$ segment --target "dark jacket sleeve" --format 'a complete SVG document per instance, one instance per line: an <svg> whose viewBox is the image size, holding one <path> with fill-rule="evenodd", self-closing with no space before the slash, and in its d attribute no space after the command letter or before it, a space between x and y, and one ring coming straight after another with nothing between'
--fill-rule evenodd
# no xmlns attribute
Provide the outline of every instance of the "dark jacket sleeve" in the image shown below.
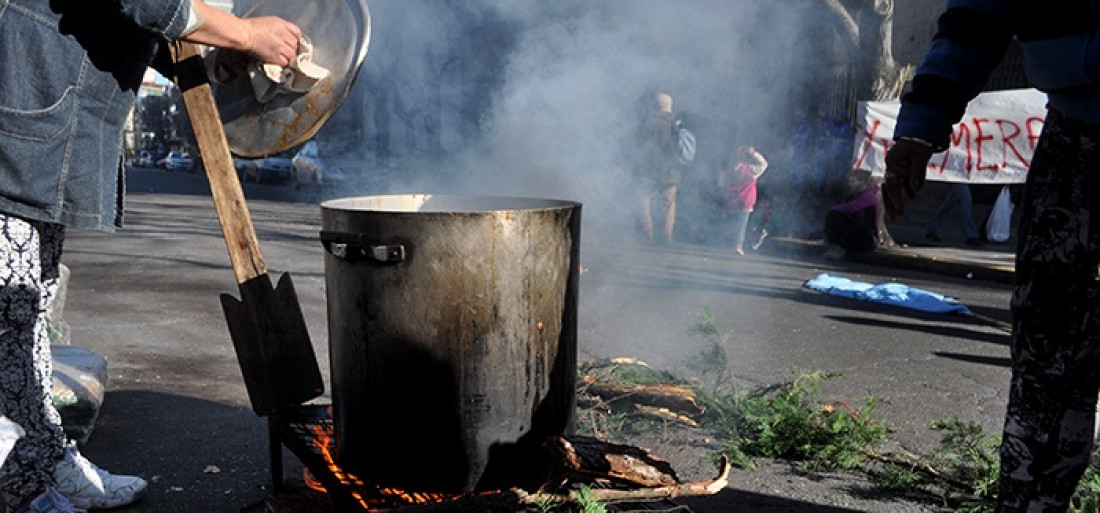
<svg viewBox="0 0 1100 513"><path fill-rule="evenodd" d="M904 136L915 137L928 141L940 151L949 145L952 125L961 119L970 100L979 94L989 79L993 70L1003 57L1014 35L1009 2L994 0L949 0L947 9L938 20L938 31L928 52L914 77L911 91L902 98L902 104L894 134L895 138Z"/></svg>

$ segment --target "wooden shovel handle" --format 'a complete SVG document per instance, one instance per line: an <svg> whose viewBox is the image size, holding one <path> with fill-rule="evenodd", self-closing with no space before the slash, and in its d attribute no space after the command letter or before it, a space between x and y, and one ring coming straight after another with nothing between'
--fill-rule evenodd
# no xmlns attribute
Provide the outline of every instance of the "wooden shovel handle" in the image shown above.
<svg viewBox="0 0 1100 513"><path fill-rule="evenodd" d="M201 56L196 45L181 41L173 44L176 77L196 138L237 281L239 285L267 272L240 182L233 163L229 147Z"/></svg>

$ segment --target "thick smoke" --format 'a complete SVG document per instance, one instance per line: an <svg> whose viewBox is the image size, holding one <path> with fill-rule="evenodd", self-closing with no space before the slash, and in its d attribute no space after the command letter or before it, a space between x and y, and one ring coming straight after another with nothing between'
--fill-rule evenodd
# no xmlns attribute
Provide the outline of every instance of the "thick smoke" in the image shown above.
<svg viewBox="0 0 1100 513"><path fill-rule="evenodd" d="M633 181L628 164L640 115L640 101L647 92L662 88L676 96L676 110L699 138L699 157L681 187L683 225L690 226L692 216L710 215L691 206L713 200L713 178L740 144L753 144L773 162L766 178L784 187L792 181L790 161L802 150L791 147L791 128L797 113L818 111L823 69L837 61L827 17L809 1L695 0L688 2L633 0L531 2L416 0L377 0L369 3L373 20L373 38L365 66L346 106L318 137L332 156L353 162L365 185L353 192L370 194L423 192L550 197L584 202L588 228L621 228L634 220Z"/></svg>

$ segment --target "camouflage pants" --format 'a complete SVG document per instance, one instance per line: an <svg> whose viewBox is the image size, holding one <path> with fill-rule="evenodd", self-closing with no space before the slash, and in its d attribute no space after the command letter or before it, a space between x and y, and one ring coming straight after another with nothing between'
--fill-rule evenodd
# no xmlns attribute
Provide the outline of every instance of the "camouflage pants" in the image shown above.
<svg viewBox="0 0 1100 513"><path fill-rule="evenodd" d="M1030 168L1024 195L1016 263L1016 286L1012 301L1013 320L1012 379L1001 450L1000 501L998 512L1065 511L1078 481L1088 464L1094 441L1094 418L1100 380L1100 205L1100 127L1077 122L1051 110Z"/></svg>
<svg viewBox="0 0 1100 513"><path fill-rule="evenodd" d="M64 230L62 225L32 222L0 214L0 414L5 415L24 429L27 435L18 441L0 469L0 497L7 506L14 507L33 498L53 483L53 470L63 453L65 440L60 417L52 402L52 366L49 342L45 324L45 306L56 292L59 281L59 266Z"/></svg>

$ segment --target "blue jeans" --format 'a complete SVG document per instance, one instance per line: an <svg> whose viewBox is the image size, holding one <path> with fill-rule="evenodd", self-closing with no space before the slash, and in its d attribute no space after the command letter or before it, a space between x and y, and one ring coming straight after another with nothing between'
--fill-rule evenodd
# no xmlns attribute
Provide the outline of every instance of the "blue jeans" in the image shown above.
<svg viewBox="0 0 1100 513"><path fill-rule="evenodd" d="M738 250L743 250L743 244L749 219L753 211L751 210L736 210L730 212L732 228L733 228L733 247Z"/></svg>
<svg viewBox="0 0 1100 513"><path fill-rule="evenodd" d="M978 233L972 218L972 198L968 183L952 183L949 191L926 227L929 232L937 232L939 226L947 215L955 206L959 205L961 218L966 239L972 239L977 237Z"/></svg>

